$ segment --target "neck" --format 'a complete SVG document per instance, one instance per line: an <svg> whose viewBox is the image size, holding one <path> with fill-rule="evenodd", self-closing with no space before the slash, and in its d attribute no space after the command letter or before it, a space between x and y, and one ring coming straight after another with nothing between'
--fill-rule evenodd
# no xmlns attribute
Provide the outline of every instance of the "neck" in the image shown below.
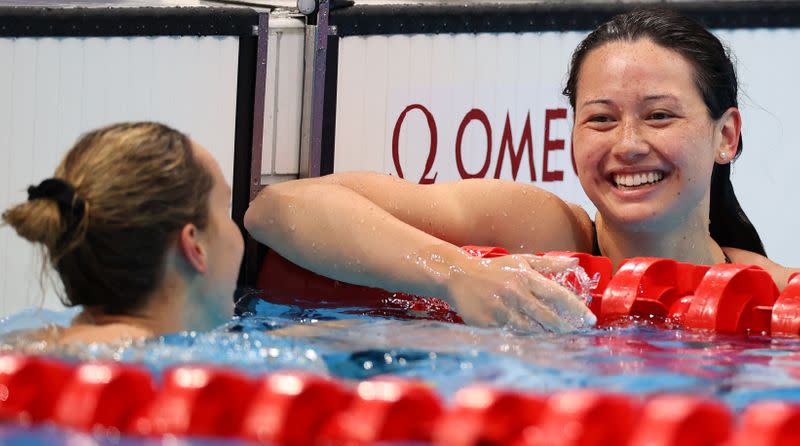
<svg viewBox="0 0 800 446"><path fill-rule="evenodd" d="M649 231L631 228L605 221L599 212L596 217L598 242L603 255L610 258L614 265L618 265L622 260L635 257L654 257L674 259L681 262L705 265L709 265L724 262L724 254L720 247L711 237L708 231L708 223L706 219L684 222L672 228Z"/></svg>
<svg viewBox="0 0 800 446"><path fill-rule="evenodd" d="M87 308L73 321L73 325L93 325L98 327L109 326L123 327L132 333L131 337L150 337L185 330L184 317L187 298L185 284L177 278L167 276L162 285L148 297L144 306L124 315L107 314L96 308Z"/></svg>

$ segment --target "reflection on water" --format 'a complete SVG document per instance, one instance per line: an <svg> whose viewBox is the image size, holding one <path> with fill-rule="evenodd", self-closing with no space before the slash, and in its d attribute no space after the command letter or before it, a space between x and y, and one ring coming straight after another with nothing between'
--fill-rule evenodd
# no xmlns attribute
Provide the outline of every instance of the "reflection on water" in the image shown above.
<svg viewBox="0 0 800 446"><path fill-rule="evenodd" d="M312 309L272 304L254 298L245 307L244 314L208 333L180 333L149 341L116 345L94 345L55 350L46 344L22 345L8 332L31 325L31 313L24 313L0 322L0 334L4 334L5 348L54 354L67 359L105 358L144 364L157 372L168 366L184 363L222 364L252 374L260 374L279 369L304 369L348 380L358 380L384 374L418 378L435 385L445 399L451 397L457 389L478 382L509 388L545 392L568 388L587 387L638 394L671 391L714 396L725 401L736 411L759 399L800 399L800 341L724 335L663 329L640 323L625 328L585 331L566 335L513 333L503 329L486 329L422 320L403 320L358 316L359 309ZM74 312L37 314L39 323L68 323Z"/></svg>

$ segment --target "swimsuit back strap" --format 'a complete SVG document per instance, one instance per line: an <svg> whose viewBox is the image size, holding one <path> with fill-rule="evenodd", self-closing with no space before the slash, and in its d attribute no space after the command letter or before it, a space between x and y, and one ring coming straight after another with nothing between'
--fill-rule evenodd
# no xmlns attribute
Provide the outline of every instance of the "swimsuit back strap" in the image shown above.
<svg viewBox="0 0 800 446"><path fill-rule="evenodd" d="M592 226L592 255L597 256L602 256L602 254L600 250L597 231L595 222L591 220Z"/></svg>

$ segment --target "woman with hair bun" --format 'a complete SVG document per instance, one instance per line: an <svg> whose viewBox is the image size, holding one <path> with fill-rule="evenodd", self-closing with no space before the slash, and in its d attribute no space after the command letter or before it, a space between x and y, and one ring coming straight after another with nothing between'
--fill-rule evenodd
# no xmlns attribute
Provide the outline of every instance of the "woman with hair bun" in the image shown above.
<svg viewBox="0 0 800 446"><path fill-rule="evenodd" d="M105 342L148 337L181 330L206 328L232 313L232 298L243 253L243 236L230 217L231 192L217 163L208 151L181 133L162 124L143 122L112 125L87 133L71 149L56 170L54 176L28 189L28 201L5 210L2 219L22 237L42 246L46 261L54 268L64 285L63 304L70 306L81 305L84 309L71 326L56 333L59 342Z"/></svg>
<svg viewBox="0 0 800 446"><path fill-rule="evenodd" d="M641 9L616 16L589 34L575 50L565 90L575 114L572 135L576 168L583 189L598 209L593 221L584 210L532 185L496 180L473 179L442 184L418 185L390 176L371 173L344 173L268 186L249 208L244 223L252 235L291 261L314 272L351 283L443 298L469 323L480 325L510 325L521 330L543 326L556 332L576 328L569 320L594 320L583 303L540 273L565 266L564 261L527 255L539 251L575 251L607 256L616 264L626 258L643 256L667 258L697 264L728 262L760 265L783 287L793 270L769 261L757 232L739 205L730 182L730 163L741 154L742 145L737 78L726 49L712 33L685 16L663 9ZM491 259L475 259L458 248L464 245L485 245L505 247L515 255Z"/></svg>

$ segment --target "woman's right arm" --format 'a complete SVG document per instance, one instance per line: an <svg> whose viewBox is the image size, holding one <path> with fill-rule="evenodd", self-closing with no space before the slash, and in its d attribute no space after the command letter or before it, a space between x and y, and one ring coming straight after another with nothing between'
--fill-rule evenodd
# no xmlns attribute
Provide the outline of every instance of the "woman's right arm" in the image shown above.
<svg viewBox="0 0 800 446"><path fill-rule="evenodd" d="M583 305L570 293L545 279L534 268L560 268L573 262L556 259L542 260L527 256L510 256L490 261L475 259L457 247L466 244L490 244L528 252L540 250L581 250L585 244L568 206L547 192L522 184L491 180L471 180L425 186L415 185L394 177L371 173L345 173L268 186L251 204L245 217L245 224L251 235L293 262L316 273L351 283L420 295L440 297L450 302L465 320L482 325L505 324L526 325L531 317L548 328L559 330L568 328L559 313L591 318Z"/></svg>

